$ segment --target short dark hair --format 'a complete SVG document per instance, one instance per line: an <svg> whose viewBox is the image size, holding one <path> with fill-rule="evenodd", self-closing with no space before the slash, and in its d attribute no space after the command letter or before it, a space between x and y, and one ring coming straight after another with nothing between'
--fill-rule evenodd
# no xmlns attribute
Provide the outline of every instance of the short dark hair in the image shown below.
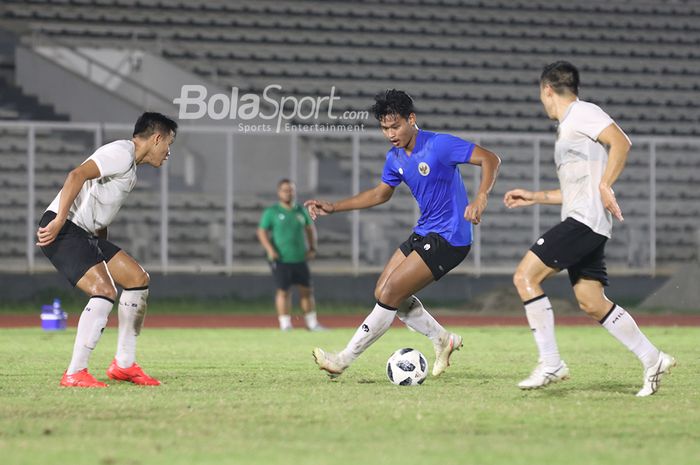
<svg viewBox="0 0 700 465"><path fill-rule="evenodd" d="M171 131L175 134L177 133L178 124L173 120L157 112L144 112L138 119L134 126L133 136L138 137L147 138L157 132L162 134L169 135Z"/></svg>
<svg viewBox="0 0 700 465"><path fill-rule="evenodd" d="M290 179L286 178L282 178L284 179L279 180L277 185L278 189L284 184L293 184L293 183Z"/></svg>
<svg viewBox="0 0 700 465"><path fill-rule="evenodd" d="M541 75L540 82L543 85L549 84L557 94L561 95L568 91L578 96L579 91L579 71L574 65L566 61L557 61L544 67Z"/></svg>
<svg viewBox="0 0 700 465"><path fill-rule="evenodd" d="M408 119L411 113L415 113L413 99L404 91L394 89L390 89L379 93L374 97L375 103L369 110L374 113L375 118L380 121L385 117L389 115L397 115Z"/></svg>

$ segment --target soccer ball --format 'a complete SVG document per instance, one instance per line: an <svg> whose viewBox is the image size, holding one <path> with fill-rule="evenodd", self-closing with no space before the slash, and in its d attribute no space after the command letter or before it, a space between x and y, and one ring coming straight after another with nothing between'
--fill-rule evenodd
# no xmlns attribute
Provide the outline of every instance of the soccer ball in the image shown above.
<svg viewBox="0 0 700 465"><path fill-rule="evenodd" d="M389 380L394 384L404 386L409 386L422 384L427 377L428 364L426 359L422 353L411 348L403 348L394 352L388 360L386 369Z"/></svg>

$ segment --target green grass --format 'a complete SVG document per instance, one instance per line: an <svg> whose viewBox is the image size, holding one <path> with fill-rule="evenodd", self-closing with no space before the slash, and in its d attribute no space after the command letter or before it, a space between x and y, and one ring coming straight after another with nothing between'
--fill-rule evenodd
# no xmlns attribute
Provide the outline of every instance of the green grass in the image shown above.
<svg viewBox="0 0 700 465"><path fill-rule="evenodd" d="M333 350L342 348L352 330L281 333L275 330L171 330L146 328L139 341L139 362L165 385L154 389L116 383L103 390L61 389L57 385L72 348L73 332L46 334L37 329L0 330L0 455L2 464L170 465L231 464L331 464L335 465L416 464L700 464L700 381L697 345L699 328L646 328L648 336L680 361L657 395L641 400L633 396L641 384L641 370L636 359L600 328L561 328L557 331L561 350L572 371L572 380L539 391L521 392L514 385L534 367L534 345L528 328L455 328L465 336L465 347L454 355L452 367L439 379L430 378L420 387L391 386L384 374L384 362L397 347L413 346L432 358L430 341L404 329L391 329L337 381L331 382L314 366L310 352L315 345ZM92 372L101 380L114 352L117 331L107 330L91 361Z"/></svg>

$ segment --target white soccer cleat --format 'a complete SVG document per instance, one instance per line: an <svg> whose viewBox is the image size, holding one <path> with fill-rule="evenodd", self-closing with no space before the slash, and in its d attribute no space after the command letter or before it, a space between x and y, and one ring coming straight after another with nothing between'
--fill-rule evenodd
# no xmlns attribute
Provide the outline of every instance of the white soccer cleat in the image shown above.
<svg viewBox="0 0 700 465"><path fill-rule="evenodd" d="M451 354L456 350L459 350L463 344L463 338L457 334L451 333L445 333L440 339L439 343L434 345L436 357L432 372L432 376L438 376L443 373L450 364L449 362Z"/></svg>
<svg viewBox="0 0 700 465"><path fill-rule="evenodd" d="M323 332L328 330L329 329L325 327L320 324L318 324L316 325L311 327L307 327L308 330L312 332Z"/></svg>
<svg viewBox="0 0 700 465"><path fill-rule="evenodd" d="M542 362L539 362L529 377L518 383L518 388L525 390L538 389L546 386L550 384L569 379L569 370L564 361L561 361L559 365L555 367L545 367Z"/></svg>
<svg viewBox="0 0 700 465"><path fill-rule="evenodd" d="M658 391L660 385L661 377L665 374L670 373L672 367L676 367L676 362L675 358L665 353L660 352L658 361L652 366L644 370L644 384L641 390L635 395L638 397L646 397L652 395Z"/></svg>
<svg viewBox="0 0 700 465"><path fill-rule="evenodd" d="M321 370L325 370L330 378L334 379L341 375L348 366L341 361L337 354L329 353L319 348L314 348L312 352L315 361Z"/></svg>

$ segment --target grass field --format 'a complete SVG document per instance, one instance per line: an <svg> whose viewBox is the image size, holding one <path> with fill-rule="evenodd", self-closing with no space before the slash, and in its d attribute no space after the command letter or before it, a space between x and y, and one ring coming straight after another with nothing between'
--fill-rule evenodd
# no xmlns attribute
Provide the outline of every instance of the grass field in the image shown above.
<svg viewBox="0 0 700 465"><path fill-rule="evenodd" d="M0 462L4 464L73 464L77 465L200 464L530 464L534 463L599 464L700 464L700 376L697 344L700 328L647 328L646 333L663 348L677 357L679 365L656 396L640 400L633 395L641 385L641 370L636 359L599 327L560 328L558 332L561 350L572 371L572 380L540 391L520 392L514 384L528 373L535 361L534 343L527 328L454 328L465 336L465 347L454 355L453 366L439 379L430 378L419 387L398 387L389 383L384 374L385 359L398 347L412 346L424 352L432 363L433 356L429 340L403 329L391 329L337 381L331 382L314 366L310 352L317 345L331 350L340 349L352 332L348 329L316 333L267 330L186 330L146 329L140 339L139 362L165 385L152 389L117 383L104 390L61 389L57 385L72 348L73 331L49 335L37 329L0 329ZM92 372L102 380L116 345L116 330L107 330L91 361Z"/></svg>

